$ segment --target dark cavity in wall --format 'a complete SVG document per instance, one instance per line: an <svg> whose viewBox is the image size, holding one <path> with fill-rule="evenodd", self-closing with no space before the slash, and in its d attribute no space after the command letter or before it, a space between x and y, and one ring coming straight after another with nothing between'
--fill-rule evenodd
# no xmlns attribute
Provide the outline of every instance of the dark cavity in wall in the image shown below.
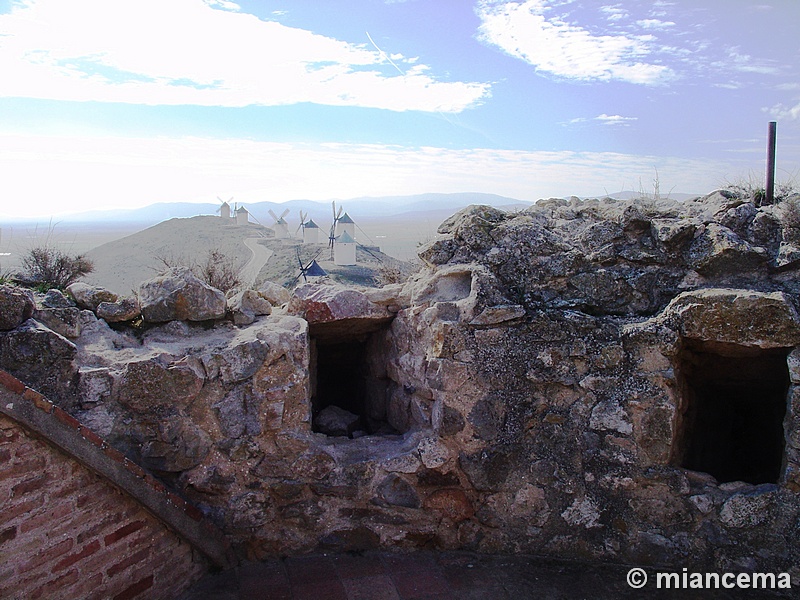
<svg viewBox="0 0 800 600"><path fill-rule="evenodd" d="M374 331L340 330L333 335L329 329L311 328L311 391L312 431L334 436L359 437L365 435L384 435L401 433L389 424L387 411L390 397L397 384L388 377L386 370L386 353L389 336L388 324Z"/></svg>
<svg viewBox="0 0 800 600"><path fill-rule="evenodd" d="M789 375L786 359L789 349L761 350L727 344L693 343L684 348L681 355L679 378L683 397L682 410L679 419L675 462L684 468L709 473L720 482L741 481L753 484L777 483L780 476L784 453L784 436L783 425L786 409Z"/></svg>

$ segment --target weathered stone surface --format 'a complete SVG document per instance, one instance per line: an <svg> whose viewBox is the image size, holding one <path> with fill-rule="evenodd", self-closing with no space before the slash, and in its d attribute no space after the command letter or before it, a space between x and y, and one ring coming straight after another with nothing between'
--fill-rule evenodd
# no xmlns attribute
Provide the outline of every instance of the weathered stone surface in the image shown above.
<svg viewBox="0 0 800 600"><path fill-rule="evenodd" d="M129 321L136 319L141 315L138 299L134 297L127 297L114 302L101 302L96 309L96 315L109 323L113 323Z"/></svg>
<svg viewBox="0 0 800 600"><path fill-rule="evenodd" d="M80 335L80 310L76 307L68 307L66 308L45 308L35 310L33 316L35 319L54 331L65 337L73 339Z"/></svg>
<svg viewBox="0 0 800 600"><path fill-rule="evenodd" d="M767 293L745 290L719 289L705 289L683 293L676 297L665 310L661 319L686 338L764 348L792 347L800 343L800 316L784 292Z"/></svg>
<svg viewBox="0 0 800 600"><path fill-rule="evenodd" d="M224 318L226 307L225 296L221 291L211 287L201 281L188 269L172 269L166 274L141 283L139 290L139 298L142 314L146 322L165 322L174 320L201 321Z"/></svg>
<svg viewBox="0 0 800 600"><path fill-rule="evenodd" d="M2 285L0 288L0 331L6 331L11 330L20 325L32 316L34 311L35 305L32 293L28 290L7 285Z"/></svg>
<svg viewBox="0 0 800 600"><path fill-rule="evenodd" d="M514 213L474 206L444 223L441 238L422 251L429 263L405 284L370 291L331 285L301 286L285 316L283 308L243 328L228 320L198 324L176 321L160 326L108 325L87 311L80 313L81 333L59 389L76 388L77 401L61 403L83 422L97 425L116 448L154 470L223 525L233 543L254 556L376 547L467 549L485 552L522 552L713 571L792 571L800 549L789 533L800 520L800 327L795 309L800 287L791 262L777 268L782 213L717 192L703 199L685 201L548 200ZM783 407L787 384L782 362L786 356L789 384L785 418L774 416L772 445L784 449L759 475L714 475L684 468L694 434L690 421L697 402L707 402L702 385L724 385L733 370L743 383L734 402L765 402L760 386L775 388L774 412ZM361 417L370 430L348 437L322 434L310 419L324 385L350 385L365 408ZM333 358L319 348L345 341L353 357L340 355L341 380L324 372ZM726 357L752 365L754 376L726 366ZM5 361L13 331L0 334L0 357ZM731 450L732 463L755 457ZM704 438L722 444L709 425ZM749 477L757 483L719 480Z"/></svg>
<svg viewBox="0 0 800 600"><path fill-rule="evenodd" d="M272 306L270 302L253 290L244 290L227 299L227 307L233 316L235 325L248 325L254 322L257 316L268 315L272 313Z"/></svg>
<svg viewBox="0 0 800 600"><path fill-rule="evenodd" d="M81 282L76 282L67 287L67 290L74 299L79 308L87 310L95 311L101 302L115 302L119 299L116 294L101 287L92 286Z"/></svg>
<svg viewBox="0 0 800 600"><path fill-rule="evenodd" d="M167 365L156 359L129 363L119 381L118 400L122 405L140 413L170 410L175 407L185 407L199 392L203 385L203 380L190 365L175 363Z"/></svg>
<svg viewBox="0 0 800 600"><path fill-rule="evenodd" d="M689 266L702 275L707 276L715 276L739 273L757 269L764 265L769 259L766 251L762 248L752 246L728 228L722 225L711 223L697 236L688 251Z"/></svg>
<svg viewBox="0 0 800 600"><path fill-rule="evenodd" d="M389 474L381 483L377 488L378 500L393 506L400 506L410 508L419 508L421 503L418 494L411 484L400 476L395 474Z"/></svg>
<svg viewBox="0 0 800 600"><path fill-rule="evenodd" d="M349 436L358 428L360 417L344 409L334 405L330 405L319 412L314 418L314 426L316 431L331 436Z"/></svg>
<svg viewBox="0 0 800 600"><path fill-rule="evenodd" d="M471 502L462 489L454 488L437 490L426 498L423 504L425 509L437 511L452 521L458 523L469 519L475 513L474 508Z"/></svg>
<svg viewBox="0 0 800 600"><path fill-rule="evenodd" d="M296 288L289 304L289 314L300 316L312 324L358 319L387 320L392 316L384 307L370 301L365 293L340 286L316 284L306 284Z"/></svg>
<svg viewBox="0 0 800 600"><path fill-rule="evenodd" d="M67 308L76 307L75 303L67 297L58 289L50 289L45 294L42 300L42 305L46 308Z"/></svg>
<svg viewBox="0 0 800 600"><path fill-rule="evenodd" d="M12 331L0 335L0 368L9 372L30 386L45 394L52 400L70 400L73 393L73 379L77 369L73 362L77 354L77 349L74 343L33 319L29 319Z"/></svg>
<svg viewBox="0 0 800 600"><path fill-rule="evenodd" d="M266 281L262 283L257 291L260 296L266 300L273 306L281 306L289 301L291 297L291 293L284 287L276 283L270 281Z"/></svg>

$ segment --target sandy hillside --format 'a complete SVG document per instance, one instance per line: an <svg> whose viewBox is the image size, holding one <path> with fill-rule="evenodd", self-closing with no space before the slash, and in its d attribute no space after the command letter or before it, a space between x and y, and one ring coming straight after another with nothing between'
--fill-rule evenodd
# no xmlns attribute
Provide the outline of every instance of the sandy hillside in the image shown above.
<svg viewBox="0 0 800 600"><path fill-rule="evenodd" d="M248 238L267 239L273 236L272 230L257 224L239 226L231 222L225 223L217 216L197 216L190 218L177 218L168 220L126 237L99 246L86 253L95 264L95 271L84 279L88 283L102 286L119 294L126 295L138 287L140 282L152 277L164 269L163 258L174 264L204 263L210 250L217 249L236 260L240 266L244 266L254 254L245 243Z"/></svg>

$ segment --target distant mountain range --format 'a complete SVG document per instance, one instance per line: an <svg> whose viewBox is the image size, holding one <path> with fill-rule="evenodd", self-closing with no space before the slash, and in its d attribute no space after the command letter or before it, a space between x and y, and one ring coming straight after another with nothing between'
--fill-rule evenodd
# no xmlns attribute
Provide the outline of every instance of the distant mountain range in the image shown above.
<svg viewBox="0 0 800 600"><path fill-rule="evenodd" d="M355 219L369 220L403 215L407 217L431 214L447 216L464 207L473 204L483 204L505 209L526 207L534 203L498 195L466 192L462 193L432 193L404 196L363 197L336 201L337 211L340 206ZM214 215L219 210L220 204L206 203L169 202L158 203L135 209L98 210L61 216L53 219L59 223L123 223L147 226L173 218L185 218L200 215ZM280 216L287 210L286 218L291 227L299 225L299 214L301 210L321 226L331 221L332 203L298 199L282 203L266 202L249 203L243 204L255 220L266 226L272 226L274 222L269 210ZM631 192L620 192L608 195L616 198L625 199L642 195ZM677 200L683 200L696 196L688 194L672 194L667 197ZM12 219L5 222L41 222L41 219Z"/></svg>

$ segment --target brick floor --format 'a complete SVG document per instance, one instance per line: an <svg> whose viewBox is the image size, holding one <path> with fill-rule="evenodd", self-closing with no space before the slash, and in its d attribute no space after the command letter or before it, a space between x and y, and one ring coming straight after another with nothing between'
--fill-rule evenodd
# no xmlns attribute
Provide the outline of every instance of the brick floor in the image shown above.
<svg viewBox="0 0 800 600"><path fill-rule="evenodd" d="M782 593L760 590L657 590L650 586L642 590L630 589L625 580L630 566L581 563L526 556L483 555L465 552L418 552L414 553L369 552L358 554L321 554L272 560L261 563L244 564L232 570L207 576L178 600L517 600L536 599L557 600L592 599L605 600L651 598L656 600L689 599L772 599L796 597L797 589Z"/></svg>

